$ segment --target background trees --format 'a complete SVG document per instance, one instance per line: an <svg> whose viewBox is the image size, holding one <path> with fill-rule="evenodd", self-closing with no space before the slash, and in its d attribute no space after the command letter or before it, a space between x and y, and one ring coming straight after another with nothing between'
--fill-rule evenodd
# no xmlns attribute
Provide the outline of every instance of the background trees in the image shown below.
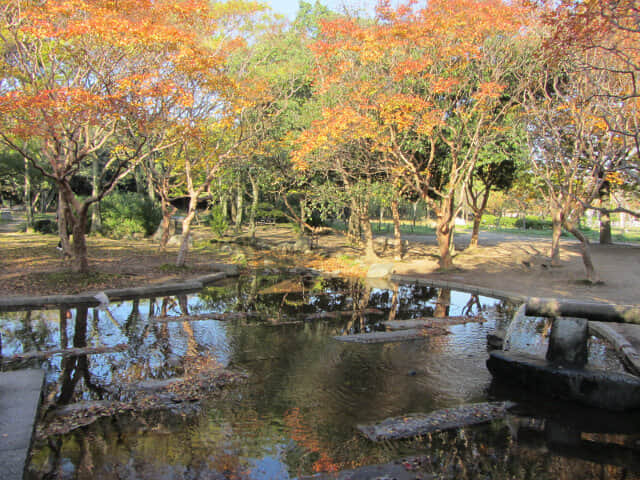
<svg viewBox="0 0 640 480"><path fill-rule="evenodd" d="M60 198L59 216L64 247L71 256L74 271L86 271L88 267L85 237L89 206L102 198L145 157L179 141L176 137L167 138L168 122L194 122L198 118L176 115L176 110L192 111L204 102L204 94L215 104L207 109L221 119L229 108L228 94L235 87L222 68L226 55L237 45L236 34L239 19L250 11L240 3L222 4L186 1L148 2L144 0L83 2L54 0L45 2L5 1L2 5L2 74L0 105L3 121L1 136L5 144L29 160L44 176L52 179L58 187ZM99 188L88 198L80 199L70 183L74 175L93 160L102 150L108 150L108 158L96 183ZM67 224L74 236L71 245L67 245L65 232ZM200 88L193 89L195 80Z"/></svg>
<svg viewBox="0 0 640 480"><path fill-rule="evenodd" d="M301 3L298 17L291 23L267 15L259 5L241 2L64 0L40 2L6 0L1 3L0 48L0 138L5 148L0 176L4 196L24 197L27 204L49 204L52 193L58 196L61 237L76 271L88 269L85 239L91 207L120 185L161 200L165 246L178 200L184 200L178 266L186 263L192 221L205 199L225 216L233 209L238 230L248 212L251 236L264 201L281 206L304 234L315 222L347 215L350 235L365 246L366 255L375 257L370 217L372 203L393 211L397 248L400 244L399 207L405 197L424 205L435 217L441 268L453 265L453 231L463 209L473 211L472 245L477 244L480 221L493 190L509 190L523 219L532 199L544 196L556 219L551 254L555 262L561 228L571 232L583 243L588 277L597 278L578 222L587 209L635 214L640 174L638 159L638 7L631 1L587 0L522 5L498 0L434 0L425 4L379 2L374 18L337 14L317 4ZM92 216L95 228L100 218L97 209ZM622 200L612 207L607 195Z"/></svg>
<svg viewBox="0 0 640 480"><path fill-rule="evenodd" d="M469 181L481 148L492 140L497 131L496 127L513 105L508 87L519 60L512 42L513 36L520 26L520 9L497 1L459 1L431 2L424 9L415 9L411 3L393 9L388 2L380 2L375 21L341 18L323 24L323 38L314 46L318 60L318 88L328 100L321 120L301 136L296 157L299 163L313 162L317 152L331 149L338 144L357 144L358 157L364 151L388 172L392 183L411 189L432 206L437 218L436 232L440 253L440 266L446 269L452 265L452 247L455 219L461 208L461 190Z"/></svg>

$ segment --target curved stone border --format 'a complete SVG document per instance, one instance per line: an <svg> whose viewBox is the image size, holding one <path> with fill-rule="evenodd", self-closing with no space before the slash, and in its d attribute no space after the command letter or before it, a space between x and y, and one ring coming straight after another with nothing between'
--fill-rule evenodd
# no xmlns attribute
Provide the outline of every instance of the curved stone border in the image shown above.
<svg viewBox="0 0 640 480"><path fill-rule="evenodd" d="M526 296L510 292L488 288L468 285L455 282L441 281L406 275L392 275L391 280L397 282L407 282L443 288L449 288L475 294L511 301L515 303L520 302L526 304L531 301L535 303L548 302L559 302L576 305L584 305L586 309L597 305L607 310L626 309L637 315L639 307L635 306L620 306L609 304L590 302L581 302L577 300L561 299L563 300L545 299ZM597 321L589 321L589 327L592 332L610 342L621 356L622 360L633 373L640 376L640 353L632 346L628 340L611 326ZM638 324L636 320L628 323Z"/></svg>
<svg viewBox="0 0 640 480"><path fill-rule="evenodd" d="M628 368L636 375L640 376L640 354L631 344L624 335L621 334L617 331L609 324L603 322L589 321L588 326L591 333L606 339L611 343L622 358Z"/></svg>
<svg viewBox="0 0 640 480"><path fill-rule="evenodd" d="M483 287L473 286L462 283L429 279L421 277L417 277L406 275L392 275L391 280L395 282L409 282L443 288L449 288L475 294L517 302L526 303L530 297L505 291Z"/></svg>
<svg viewBox="0 0 640 480"><path fill-rule="evenodd" d="M75 295L57 295L30 297L14 297L0 298L0 312L21 311L31 309L69 308L78 306L97 307L106 302L128 300L140 297L150 297L162 295L173 295L190 293L201 290L207 285L222 279L233 276L238 274L219 272L202 276L188 281L119 289L110 289L95 293L83 293Z"/></svg>

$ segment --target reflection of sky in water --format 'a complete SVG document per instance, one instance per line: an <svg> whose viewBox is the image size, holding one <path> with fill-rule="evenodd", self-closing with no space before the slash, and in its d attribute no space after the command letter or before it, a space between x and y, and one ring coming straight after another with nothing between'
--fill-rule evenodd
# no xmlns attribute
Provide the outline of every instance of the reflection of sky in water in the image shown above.
<svg viewBox="0 0 640 480"><path fill-rule="evenodd" d="M291 478L289 475L287 464L283 462L281 455L282 446L277 446L277 452L273 455L266 455L259 459L249 459L249 471L248 478L252 480L286 480Z"/></svg>
<svg viewBox="0 0 640 480"><path fill-rule="evenodd" d="M453 291L450 295L447 316L481 315L488 321L447 327L451 333L411 342L370 345L344 344L331 337L359 330L358 321L366 332L386 320L393 301L393 291L376 288L368 292L337 280L327 280L324 292L310 293L289 292L286 306L281 293L264 293L254 305L255 292L266 287L262 282L254 291L250 282L241 278L236 286L232 281L207 293L185 296L189 315L230 311L259 311L263 317L238 320L205 320L170 322L150 320L150 300L142 299L137 305L137 316L132 317L133 301L111 303L106 312L90 309L87 313L87 345L96 346L129 345L126 351L89 356L92 381L105 386L129 380L174 378L183 375L186 355L193 348L223 365L247 371L250 381L236 392L233 401L222 406L213 404L202 415L217 415L188 433L176 426L172 437L212 439L204 459L221 450L241 460L247 477L254 480L288 479L300 472L311 473L310 457L326 454L337 462L351 462L361 449L375 449L354 434L354 425L413 412L420 412L487 399L491 378L485 366L487 355L486 335L503 324L506 310L499 300ZM60 349L59 311L33 312L30 333L23 325L24 314L0 314L4 355L37 349ZM398 286L398 320L431 316L447 297L432 286L402 285ZM370 294L368 307L383 309L386 315L354 319L351 315L336 319L307 321L302 313L351 309ZM525 348L532 343L542 344L538 319L529 319L514 338ZM152 307L154 315L184 315L178 298L156 299ZM125 456L136 455L142 463L148 462L144 448L150 436L134 432ZM59 383L64 363L58 355L44 362L49 384ZM202 461L201 452L190 450L183 440L175 440L174 449L184 449L191 462ZM286 417L292 411L299 412L300 431L296 440ZM67 322L66 334L69 346L74 339L75 313ZM298 320L288 325L275 326L267 320L275 318L281 309L283 320ZM63 454L60 467L72 477L75 467ZM604 355L605 347L595 344L595 355ZM179 464L162 466L167 471L180 470ZM108 435L96 427L92 435Z"/></svg>

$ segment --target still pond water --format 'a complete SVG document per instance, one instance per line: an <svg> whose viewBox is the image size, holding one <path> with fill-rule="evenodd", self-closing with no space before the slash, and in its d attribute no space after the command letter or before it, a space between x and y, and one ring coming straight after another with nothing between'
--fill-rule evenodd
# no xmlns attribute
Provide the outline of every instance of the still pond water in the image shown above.
<svg viewBox="0 0 640 480"><path fill-rule="evenodd" d="M38 365L46 370L45 410L51 410L41 421L28 470L28 478L181 479L289 479L389 462L414 454L428 459L426 470L437 478L599 478L640 478L640 426L638 414L609 414L548 400L495 384L486 368L488 333L507 326L515 307L501 300L422 285L367 286L359 282L287 272L244 276L217 284L196 294L112 303L103 308L3 313L0 325L4 358L25 352L81 347L99 352L72 357L54 356L12 364L12 368ZM392 417L484 401L509 399L520 403L515 415L492 424L394 442L372 443L362 437L354 427ZM336 341L336 336L384 330L383 321L459 315L481 316L486 321L448 327L451 334L398 343L358 344ZM222 369L244 373L244 379L210 395L187 396L165 408L145 408L137 394L154 382L179 378L198 380L192 373ZM120 408L86 426L70 429L83 420L71 419L63 430L49 430L53 411L64 405L81 405L84 411L119 402L136 408ZM546 347L546 320L532 318L512 332L512 347L542 354ZM622 368L603 341L591 339L590 362L607 368Z"/></svg>

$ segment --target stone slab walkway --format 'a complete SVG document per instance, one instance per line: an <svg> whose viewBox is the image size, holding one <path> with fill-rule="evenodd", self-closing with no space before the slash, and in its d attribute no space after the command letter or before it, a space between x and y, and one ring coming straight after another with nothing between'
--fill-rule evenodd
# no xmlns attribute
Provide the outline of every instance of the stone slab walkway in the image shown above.
<svg viewBox="0 0 640 480"><path fill-rule="evenodd" d="M0 373L0 475L3 480L22 480L30 448L44 380L44 371L36 369L27 369Z"/></svg>

